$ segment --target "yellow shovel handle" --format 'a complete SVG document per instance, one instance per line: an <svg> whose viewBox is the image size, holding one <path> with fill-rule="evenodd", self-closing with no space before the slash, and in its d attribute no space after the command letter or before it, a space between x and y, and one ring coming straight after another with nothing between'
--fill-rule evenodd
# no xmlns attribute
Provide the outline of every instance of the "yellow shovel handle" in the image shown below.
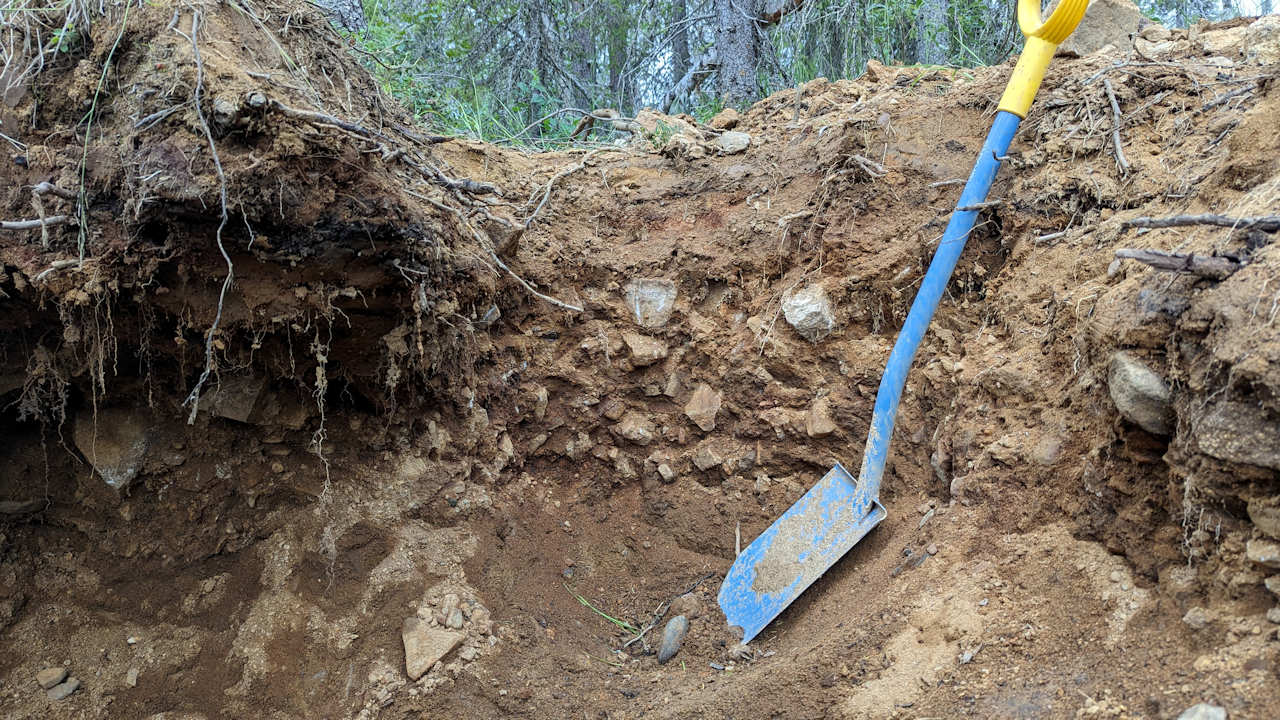
<svg viewBox="0 0 1280 720"><path fill-rule="evenodd" d="M1021 118L1025 118L1057 46L1073 32L1084 15L1090 0L1062 0L1048 19L1042 22L1040 10L1040 0L1019 0L1017 11L1019 26L1027 40L1000 102L999 109L1012 113Z"/></svg>

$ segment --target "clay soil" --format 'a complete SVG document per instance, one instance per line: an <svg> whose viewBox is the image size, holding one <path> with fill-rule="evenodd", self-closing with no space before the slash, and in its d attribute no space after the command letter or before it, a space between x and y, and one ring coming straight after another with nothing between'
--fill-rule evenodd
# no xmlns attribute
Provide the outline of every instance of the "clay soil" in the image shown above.
<svg viewBox="0 0 1280 720"><path fill-rule="evenodd" d="M746 152L718 155L715 129L679 117L630 142L539 155L466 140L432 138L378 91L352 52L308 5L216 3L134 7L117 47L122 17L114 11L0 108L8 149L0 198L5 221L38 217L31 190L44 181L73 192L40 196L44 213L76 221L0 235L0 715L13 718L581 718L1173 718L1200 701L1225 707L1231 718L1272 718L1280 707L1280 642L1265 579L1278 571L1246 557L1280 527L1280 251L1274 231L1198 225L1144 231L1126 224L1137 217L1211 212L1237 217L1275 215L1280 201L1280 88L1247 23L1174 32L1163 45L1057 60L1008 157L908 379L881 497L889 517L746 648L739 647L714 599L739 542L749 543L837 462L857 468L883 363L988 127L1011 64L971 70L883 67L852 81L816 81L756 103L732 127L752 137ZM1111 367L1122 350L1168 384L1167 428L1151 432L1117 410ZM1163 272L1114 255L1122 247L1226 257L1238 268L1226 278ZM453 623L461 642L417 680L406 676L404 620L435 631ZM781 315L784 295L816 284L830 299L836 327L813 343ZM639 280L666 281L676 294L669 319L638 315L629 294ZM655 652L673 600L692 623L678 655L659 665ZM67 700L48 699L35 674L62 665L83 683ZM1128 172L1117 167L1105 78L1117 93ZM693 393L720 400L710 430L685 415ZM641 641L606 617L648 630Z"/></svg>

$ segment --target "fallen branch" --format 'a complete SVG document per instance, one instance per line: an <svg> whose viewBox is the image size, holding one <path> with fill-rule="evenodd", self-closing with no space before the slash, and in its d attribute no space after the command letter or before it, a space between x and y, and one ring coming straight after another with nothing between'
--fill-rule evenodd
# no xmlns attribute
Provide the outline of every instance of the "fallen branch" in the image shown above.
<svg viewBox="0 0 1280 720"><path fill-rule="evenodd" d="M1202 106L1198 112L1204 112L1220 105L1224 104L1233 99L1242 95L1253 92L1257 86L1246 86L1223 94L1215 98Z"/></svg>
<svg viewBox="0 0 1280 720"><path fill-rule="evenodd" d="M1120 130L1123 121L1123 117L1110 79L1103 77L1103 85L1111 106L1113 118L1112 138L1115 157L1122 176L1130 174L1130 165L1123 151Z"/></svg>
<svg viewBox="0 0 1280 720"><path fill-rule="evenodd" d="M1209 225L1239 229L1254 229L1266 232L1275 232L1280 230L1280 215L1235 218L1213 214L1187 214L1161 218L1141 217L1125 221L1123 225L1127 227L1152 228L1163 228L1199 225Z"/></svg>
<svg viewBox="0 0 1280 720"><path fill-rule="evenodd" d="M1115 257L1122 259L1132 259L1162 271L1190 273L1201 277L1218 280L1224 279L1243 267L1243 263L1227 257L1199 255L1187 253L1174 253L1151 249L1133 249L1123 248L1115 251Z"/></svg>
<svg viewBox="0 0 1280 720"><path fill-rule="evenodd" d="M0 221L0 229L7 230L24 230L42 228L52 225L63 224L72 221L69 216L60 215L42 219L15 221Z"/></svg>
<svg viewBox="0 0 1280 720"><path fill-rule="evenodd" d="M694 92L706 78L716 71L719 65L719 61L714 49L711 49L692 64L686 73L671 89L663 98L661 106L664 113L669 113L676 99L683 95Z"/></svg>
<svg viewBox="0 0 1280 720"><path fill-rule="evenodd" d="M271 107L287 117L316 124L331 125L368 138L387 139L382 134L328 114L293 108L285 105L274 99L270 101Z"/></svg>

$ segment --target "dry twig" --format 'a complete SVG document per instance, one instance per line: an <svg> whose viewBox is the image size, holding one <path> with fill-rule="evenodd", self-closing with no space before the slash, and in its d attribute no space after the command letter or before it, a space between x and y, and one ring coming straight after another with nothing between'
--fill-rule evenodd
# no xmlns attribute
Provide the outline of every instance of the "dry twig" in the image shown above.
<svg viewBox="0 0 1280 720"><path fill-rule="evenodd" d="M1217 280L1225 279L1242 267L1243 263L1228 257L1199 255L1187 253L1174 253L1151 249L1133 249L1123 248L1115 251L1115 257L1122 259L1132 259L1159 270L1190 273L1202 277Z"/></svg>
<svg viewBox="0 0 1280 720"><path fill-rule="evenodd" d="M1103 77L1103 85L1110 103L1113 118L1112 139L1116 160L1122 176L1129 174L1130 170L1130 165L1123 151L1120 130L1123 121L1123 117L1112 85L1109 78Z"/></svg>
<svg viewBox="0 0 1280 720"><path fill-rule="evenodd" d="M0 221L0 229L7 230L24 230L42 228L52 225L64 224L71 221L70 216L60 215L41 219L16 221Z"/></svg>
<svg viewBox="0 0 1280 720"><path fill-rule="evenodd" d="M1125 227L1154 228L1165 228L1198 225L1209 225L1239 229L1253 229L1269 232L1280 231L1280 215L1235 218L1213 214L1187 214L1160 218L1150 217L1141 217L1128 220L1123 223Z"/></svg>

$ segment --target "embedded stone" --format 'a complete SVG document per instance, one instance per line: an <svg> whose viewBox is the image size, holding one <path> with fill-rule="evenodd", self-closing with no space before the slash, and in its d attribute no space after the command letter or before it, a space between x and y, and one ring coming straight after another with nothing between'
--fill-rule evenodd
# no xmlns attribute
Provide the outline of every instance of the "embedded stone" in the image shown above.
<svg viewBox="0 0 1280 720"><path fill-rule="evenodd" d="M685 415L706 433L716 429L716 417L722 403L720 394L703 382L697 387L684 409Z"/></svg>

